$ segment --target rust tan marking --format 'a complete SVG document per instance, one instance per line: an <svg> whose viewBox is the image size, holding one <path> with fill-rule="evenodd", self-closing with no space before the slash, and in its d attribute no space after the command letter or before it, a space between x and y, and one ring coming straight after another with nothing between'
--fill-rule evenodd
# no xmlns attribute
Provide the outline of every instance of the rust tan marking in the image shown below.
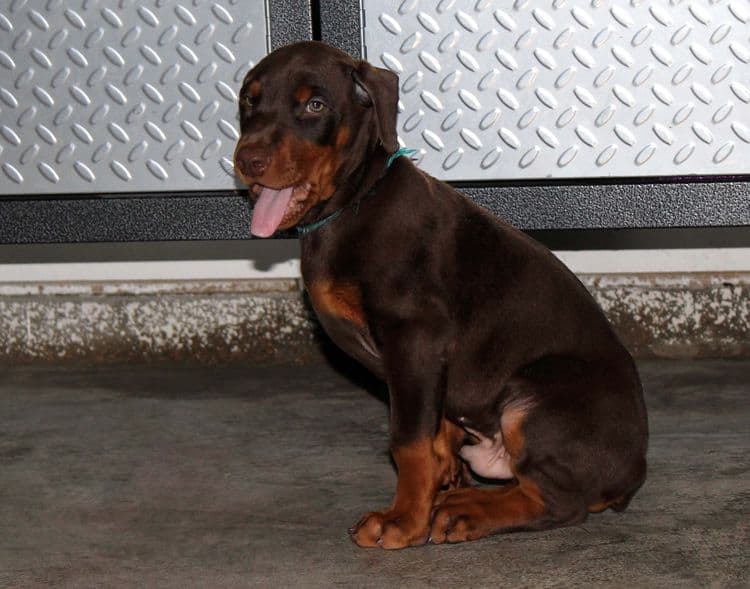
<svg viewBox="0 0 750 589"><path fill-rule="evenodd" d="M438 491L440 474L439 461L433 449L434 439L426 436L412 443L393 450L392 454L398 470L398 479L396 493L392 506L384 512L375 512L365 515L351 532L353 540L360 546L380 546L391 549L423 544L427 541L429 533L429 518L434 499Z"/></svg>
<svg viewBox="0 0 750 589"><path fill-rule="evenodd" d="M265 171L261 180L261 184L274 188L280 188L288 186L309 186L310 190L305 200L297 203L294 213L285 218L279 228L286 229L293 226L313 207L320 202L329 199L336 190L335 177L343 157L344 147L350 132L345 126L335 136L336 145L320 145L289 134L282 137L277 144L273 146L271 165ZM255 137L250 141L240 141L236 147L235 154L244 146L262 143L260 138Z"/></svg>
<svg viewBox="0 0 750 589"><path fill-rule="evenodd" d="M257 80L253 80L250 84L248 90L251 97L258 97L261 92L261 83Z"/></svg>
<svg viewBox="0 0 750 589"><path fill-rule="evenodd" d="M264 175L264 183L281 186L292 184L301 184L310 183L317 199L310 203L310 208L319 201L329 198L333 193L335 189L333 182L335 174L339 166L340 150L330 145L321 145L301 139L292 135L286 135L275 145L272 166Z"/></svg>
<svg viewBox="0 0 750 589"><path fill-rule="evenodd" d="M295 90L294 95L295 100L299 103L307 102L312 96L312 89L308 86L303 85L299 87Z"/></svg>
<svg viewBox="0 0 750 589"><path fill-rule="evenodd" d="M465 437L465 431L460 427L445 419L442 418L437 436L433 441L433 449L438 461L439 479L441 486L447 486L451 489L467 485L470 477L466 464L457 456Z"/></svg>
<svg viewBox="0 0 750 589"><path fill-rule="evenodd" d="M604 511L609 508L623 501L624 497L625 496L621 496L611 501L604 501L592 504L587 507L588 513L598 513Z"/></svg>
<svg viewBox="0 0 750 589"><path fill-rule="evenodd" d="M280 229L286 229L295 225L316 204L331 197L335 190L334 178L339 166L340 152L332 146L322 146L287 134L273 146L271 163L260 180L263 185L279 189L289 186L306 186L310 188L305 199L295 203L296 208L280 225ZM264 145L261 137L257 136L249 140L240 140L235 149L235 158L241 148L248 146Z"/></svg>
<svg viewBox="0 0 750 589"><path fill-rule="evenodd" d="M496 488L484 489L471 487L447 492L440 495L437 502L431 530L431 538L434 543L459 542L477 539L498 532L534 526L547 510L539 488L534 482L527 479L520 479L517 484Z"/></svg>
<svg viewBox="0 0 750 589"><path fill-rule="evenodd" d="M391 509L409 513L429 513L439 484L440 466L438 458L434 451L434 439L425 437L413 443L392 450L392 454L398 470L398 478L396 495Z"/></svg>
<svg viewBox="0 0 750 589"><path fill-rule="evenodd" d="M537 508L530 508L530 511L540 516L544 509L540 511L538 507L545 508L545 502L540 487L531 479L522 476L518 478L518 486L523 494L536 504Z"/></svg>
<svg viewBox="0 0 750 589"><path fill-rule="evenodd" d="M313 186L319 200L327 200L335 192L334 177L339 167L339 150L331 146L322 146L312 142L296 140L292 148L292 155L299 164L300 169L305 171L304 175L307 181Z"/></svg>
<svg viewBox="0 0 750 589"><path fill-rule="evenodd" d="M349 140L350 136L350 131L349 127L343 126L337 130L335 142L335 147L338 151L347 144Z"/></svg>
<svg viewBox="0 0 750 589"><path fill-rule="evenodd" d="M504 446L511 458L512 463L517 461L523 453L525 446L525 441L523 433L523 426L530 408L528 405L518 404L520 405L509 405L503 411L501 419L501 423L502 441Z"/></svg>
<svg viewBox="0 0 750 589"><path fill-rule="evenodd" d="M354 285L346 283L334 283L330 281L320 281L310 285L308 289L313 305L317 312L339 318L354 324L360 328L364 328L366 324L364 313L362 308L361 291Z"/></svg>
<svg viewBox="0 0 750 589"><path fill-rule="evenodd" d="M494 530L506 528L527 526L543 515L546 509L539 487L532 481L528 479L520 479L518 485L505 493L499 501L495 502L487 512L490 528Z"/></svg>

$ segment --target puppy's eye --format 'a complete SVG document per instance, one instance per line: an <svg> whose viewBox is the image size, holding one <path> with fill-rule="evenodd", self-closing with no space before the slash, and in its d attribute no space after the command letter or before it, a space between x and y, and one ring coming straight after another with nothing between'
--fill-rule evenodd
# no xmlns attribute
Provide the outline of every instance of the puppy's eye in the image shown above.
<svg viewBox="0 0 750 589"><path fill-rule="evenodd" d="M321 99L317 98L313 98L308 101L305 108L305 112L313 114L319 114L326 109L326 105Z"/></svg>
<svg viewBox="0 0 750 589"><path fill-rule="evenodd" d="M251 96L249 95L245 95L243 99L244 106L248 108L252 108L253 104L253 100Z"/></svg>

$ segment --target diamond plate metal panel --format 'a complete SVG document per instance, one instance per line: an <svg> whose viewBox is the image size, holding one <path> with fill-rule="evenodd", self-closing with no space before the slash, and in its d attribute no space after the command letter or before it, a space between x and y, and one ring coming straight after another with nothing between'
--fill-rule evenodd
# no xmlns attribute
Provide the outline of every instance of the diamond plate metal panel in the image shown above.
<svg viewBox="0 0 750 589"><path fill-rule="evenodd" d="M11 0L0 3L0 194L117 192L234 189L231 156L237 133L236 90L247 70L267 52L265 3L234 0L198 1L114 1Z"/></svg>
<svg viewBox="0 0 750 589"><path fill-rule="evenodd" d="M707 174L747 174L750 167L750 0L656 0L652 1L484 0L363 0L365 56L401 75L399 135L404 144L419 150L422 167L441 178L467 180Z"/></svg>

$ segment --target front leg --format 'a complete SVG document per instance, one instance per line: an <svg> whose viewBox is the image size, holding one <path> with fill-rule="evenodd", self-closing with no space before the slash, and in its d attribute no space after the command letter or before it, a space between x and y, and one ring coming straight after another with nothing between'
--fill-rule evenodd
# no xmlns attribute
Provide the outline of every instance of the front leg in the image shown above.
<svg viewBox="0 0 750 589"><path fill-rule="evenodd" d="M463 438L463 432L453 424L441 419L445 385L445 370L443 350L440 337L431 330L412 327L391 334L382 347L389 386L391 411L390 426L391 451L398 470L398 479L395 497L389 509L365 515L350 531L353 542L363 547L379 546L389 549L425 544L429 537L432 506L441 486L455 484L457 478L456 465L456 454Z"/></svg>
<svg viewBox="0 0 750 589"><path fill-rule="evenodd" d="M398 469L398 479L395 497L390 508L383 511L367 513L349 532L353 541L361 547L372 547L379 546L386 549L395 549L425 544L429 537L431 508L439 488L437 471L438 465L433 449L433 442L431 438L425 437L391 451Z"/></svg>

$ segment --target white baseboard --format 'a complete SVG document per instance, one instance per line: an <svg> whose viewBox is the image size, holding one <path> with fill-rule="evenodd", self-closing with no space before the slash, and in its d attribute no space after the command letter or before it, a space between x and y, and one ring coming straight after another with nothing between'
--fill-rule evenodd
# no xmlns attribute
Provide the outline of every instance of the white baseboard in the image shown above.
<svg viewBox="0 0 750 589"><path fill-rule="evenodd" d="M34 263L0 264L0 283L111 282L150 281L174 281L278 279L296 279L300 277L299 258L293 258L269 265L258 266L252 259L109 262L67 263ZM560 251L555 253L577 274L704 273L750 272L750 248L715 248L709 249L611 250L581 251Z"/></svg>

